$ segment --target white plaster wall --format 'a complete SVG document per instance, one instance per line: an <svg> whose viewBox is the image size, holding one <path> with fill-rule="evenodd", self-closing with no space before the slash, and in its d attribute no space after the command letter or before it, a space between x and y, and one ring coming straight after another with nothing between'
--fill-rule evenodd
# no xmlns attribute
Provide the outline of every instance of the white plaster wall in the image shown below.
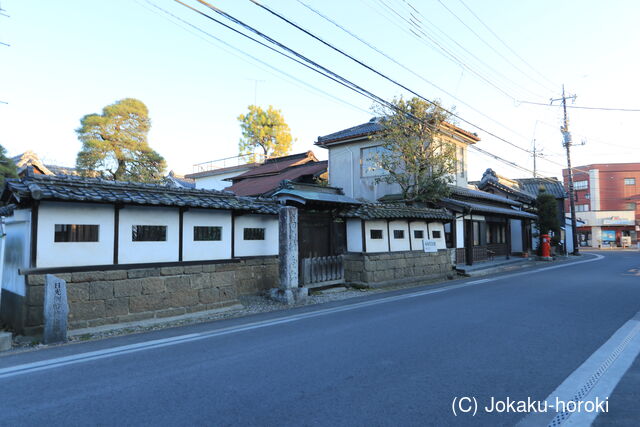
<svg viewBox="0 0 640 427"><path fill-rule="evenodd" d="M232 185L232 181L226 181L223 179L231 178L239 175L249 170L250 168L238 170L232 172L222 173L218 175L202 177L195 178L195 187L198 189L207 189L222 190Z"/></svg>
<svg viewBox="0 0 640 427"><path fill-rule="evenodd" d="M211 260L231 258L231 211L223 211L200 209L191 209L183 213L183 261ZM221 241L194 241L194 226L207 226L222 227L221 237Z"/></svg>
<svg viewBox="0 0 640 427"><path fill-rule="evenodd" d="M411 242L412 250L422 251L423 247L422 240L428 239L429 235L428 234L427 225L425 221L412 221L409 223L410 227ZM416 238L414 236L414 230L422 230L423 232L424 239Z"/></svg>
<svg viewBox="0 0 640 427"><path fill-rule="evenodd" d="M113 260L114 230L114 207L110 205L52 202L41 202L38 215L36 268L112 264ZM55 224L99 225L98 242L54 242Z"/></svg>
<svg viewBox="0 0 640 427"><path fill-rule="evenodd" d="M236 257L249 256L277 255L279 251L279 225L277 216L269 215L255 215L243 215L235 217L235 249L234 253ZM265 240L244 240L244 228L265 228Z"/></svg>
<svg viewBox="0 0 640 427"><path fill-rule="evenodd" d="M371 221L365 221L366 252L388 252L389 250L387 223L385 220L373 220ZM381 239L370 239L370 229L381 229L383 238Z"/></svg>
<svg viewBox="0 0 640 427"><path fill-rule="evenodd" d="M512 252L523 252L522 231L522 220L510 219L511 243Z"/></svg>
<svg viewBox="0 0 640 427"><path fill-rule="evenodd" d="M397 194L401 192L400 186L396 184L376 183L376 177L361 177L361 148L370 147L381 145L383 141L375 140L366 140L362 141L334 146L329 146L329 179L330 185L343 188L347 196L371 201L375 201L381 197L388 194Z"/></svg>
<svg viewBox="0 0 640 427"><path fill-rule="evenodd" d="M375 139L367 139L328 147L329 153L329 181L331 186L342 187L346 195L350 197L374 201L387 194L398 194L402 191L398 184L376 183L376 177L363 177L361 171L361 148L376 146L383 144L383 141ZM467 151L467 143L456 142L458 146L463 148L465 160L465 172L463 177L455 173L455 181L458 185L466 187L467 183L467 174L466 172L468 164Z"/></svg>
<svg viewBox="0 0 640 427"><path fill-rule="evenodd" d="M409 226L408 221L404 220L399 220L395 221L389 221L390 237L389 235L390 241L391 251L406 251L410 250L409 230ZM394 230L404 230L404 239L398 239L394 238Z"/></svg>
<svg viewBox="0 0 640 427"><path fill-rule="evenodd" d="M431 239L436 241L436 245L437 249L446 249L446 242L444 228L444 224L440 222L431 222L428 224L429 232L429 236ZM440 238L433 238L433 231L437 231L436 230L440 231Z"/></svg>
<svg viewBox="0 0 640 427"><path fill-rule="evenodd" d="M347 219L346 223L347 239L347 252L362 252L362 227L360 219Z"/></svg>
<svg viewBox="0 0 640 427"><path fill-rule="evenodd" d="M5 218L5 243L2 255L3 268L2 275L2 288L21 296L26 296L26 286L24 276L20 275L18 271L23 268L28 268L30 259L30 225L31 209L22 209L20 210L15 210L13 215Z"/></svg>
<svg viewBox="0 0 640 427"><path fill-rule="evenodd" d="M126 206L120 210L119 216L120 220L119 231L119 264L162 262L178 262L179 242L179 212L178 208L144 207ZM167 226L166 242L132 242L132 225L150 225Z"/></svg>
<svg viewBox="0 0 640 427"><path fill-rule="evenodd" d="M456 248L463 248L465 247L464 242L464 223L462 218L457 218L455 222L456 230L455 237L456 235Z"/></svg>

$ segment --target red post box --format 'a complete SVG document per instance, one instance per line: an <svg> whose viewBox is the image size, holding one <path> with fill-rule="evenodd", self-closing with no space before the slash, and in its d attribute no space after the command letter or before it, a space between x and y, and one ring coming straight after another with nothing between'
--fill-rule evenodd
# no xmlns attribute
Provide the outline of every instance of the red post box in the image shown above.
<svg viewBox="0 0 640 427"><path fill-rule="evenodd" d="M550 256L550 237L548 234L544 234L540 236L542 240L541 247L541 253L542 257L549 258Z"/></svg>

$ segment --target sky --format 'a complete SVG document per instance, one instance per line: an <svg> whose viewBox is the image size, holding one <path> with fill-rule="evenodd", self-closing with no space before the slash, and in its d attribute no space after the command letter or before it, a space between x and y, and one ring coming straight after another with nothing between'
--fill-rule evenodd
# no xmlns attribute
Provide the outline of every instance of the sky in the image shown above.
<svg viewBox="0 0 640 427"><path fill-rule="evenodd" d="M179 173L192 173L194 164L237 155L241 133L237 118L251 104L280 108L295 140L292 152L314 151L321 160L327 158L326 150L314 146L317 137L365 122L373 116L372 101L241 36L172 0L66 0L62 1L0 0L4 15L0 17L0 41L10 46L0 45L0 143L12 156L31 149L48 163L72 167L81 145L75 132L82 117L126 97L138 98L148 106L152 123L148 144L166 158L169 168ZM481 136L477 147L503 160L469 150L469 179L480 179L487 167L513 179L531 176L533 167L532 141L543 156L536 162L540 176L559 176L566 163L560 130L563 109L548 105L551 98L560 98L563 83L568 93L578 95L572 106L640 109L640 60L637 51L640 42L639 1L478 0L273 0L260 2L428 100L439 99L446 107L455 107L457 125ZM246 0L211 1L222 10L386 100L413 94L352 61ZM573 137L572 164L640 162L636 128L640 113L569 108L569 126ZM241 28L193 0L182 1L236 28Z"/></svg>

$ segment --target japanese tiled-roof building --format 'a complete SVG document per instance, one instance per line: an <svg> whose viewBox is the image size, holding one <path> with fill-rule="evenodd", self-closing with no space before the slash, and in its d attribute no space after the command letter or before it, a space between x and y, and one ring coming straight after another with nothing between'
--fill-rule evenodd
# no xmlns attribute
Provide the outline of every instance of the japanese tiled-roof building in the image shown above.
<svg viewBox="0 0 640 427"><path fill-rule="evenodd" d="M240 196L269 196L275 192L283 181L290 181L306 183L314 183L326 175L327 169L327 161L319 161L311 151L277 158L268 159L262 164L240 175L231 178L233 184L224 189Z"/></svg>

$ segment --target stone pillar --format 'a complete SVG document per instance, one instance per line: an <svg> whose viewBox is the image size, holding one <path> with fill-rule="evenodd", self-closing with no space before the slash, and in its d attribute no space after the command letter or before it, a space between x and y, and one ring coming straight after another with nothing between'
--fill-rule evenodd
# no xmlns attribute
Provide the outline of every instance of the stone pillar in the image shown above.
<svg viewBox="0 0 640 427"><path fill-rule="evenodd" d="M308 293L308 289L299 287L298 268L298 213L297 208L289 206L281 206L279 210L279 288L272 289L271 293L271 297L276 300L289 304L306 297Z"/></svg>
<svg viewBox="0 0 640 427"><path fill-rule="evenodd" d="M69 311L66 289L66 281L47 273L45 277L44 294L44 327L43 342L46 344L61 342L67 341L67 318Z"/></svg>

